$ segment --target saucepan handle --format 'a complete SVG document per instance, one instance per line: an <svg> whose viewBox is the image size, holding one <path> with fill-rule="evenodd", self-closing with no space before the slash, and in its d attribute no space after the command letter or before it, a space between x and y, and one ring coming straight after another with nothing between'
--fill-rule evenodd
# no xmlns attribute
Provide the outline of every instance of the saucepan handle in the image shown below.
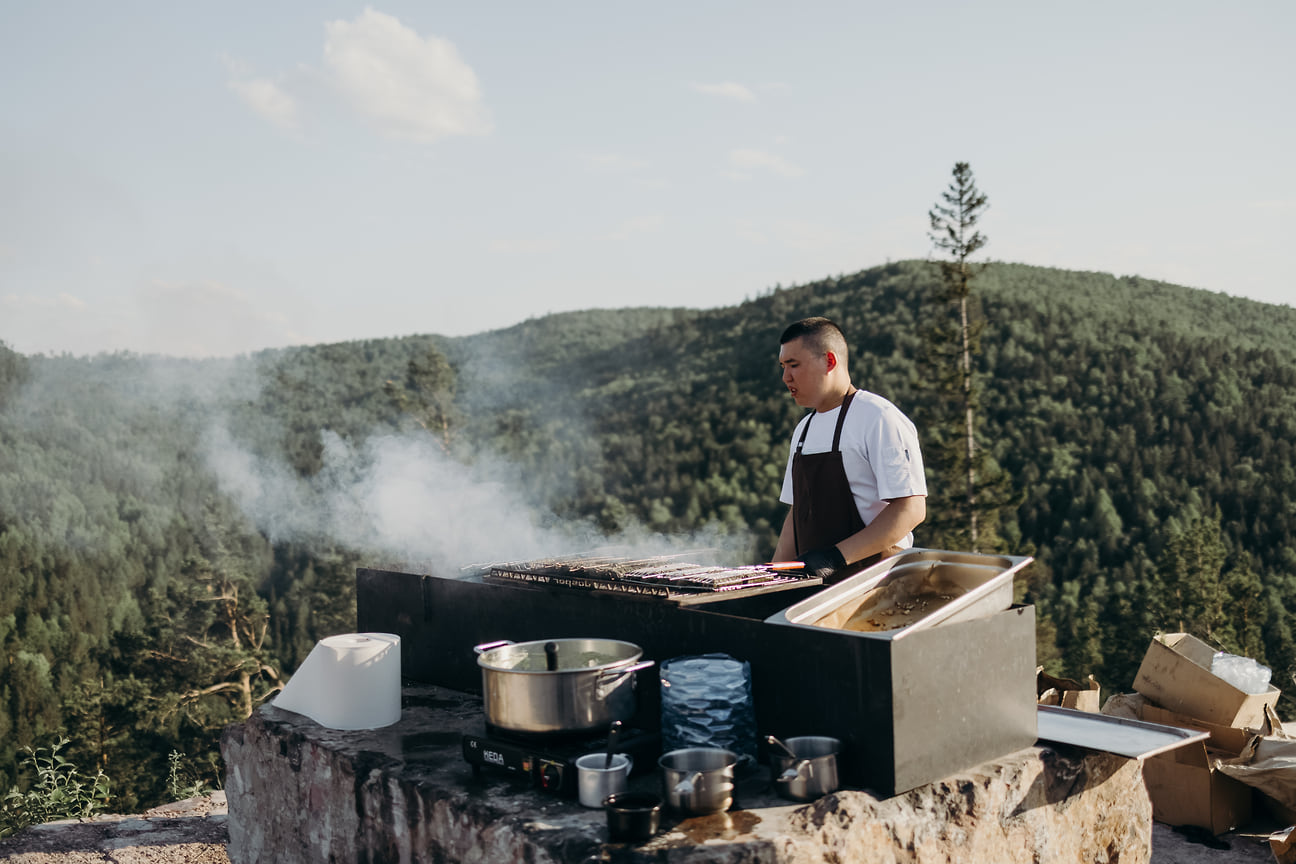
<svg viewBox="0 0 1296 864"><path fill-rule="evenodd" d="M627 674L632 673L650 668L655 665L655 661L651 660L643 661L624 667L616 667L603 670L600 673L600 679L609 678L619 678Z"/></svg>
<svg viewBox="0 0 1296 864"><path fill-rule="evenodd" d="M474 646L474 652L479 655L484 653L492 649L515 644L512 640L500 640L497 641L485 643Z"/></svg>
<svg viewBox="0 0 1296 864"><path fill-rule="evenodd" d="M805 770L810 767L810 760L806 759L802 759L792 766L786 769L778 778L779 782L786 783L790 783L799 779L803 779L808 780L812 771Z"/></svg>
<svg viewBox="0 0 1296 864"><path fill-rule="evenodd" d="M625 677L639 671L650 668L656 663L652 659L636 663L626 667L616 667L600 671L596 683L596 688L599 698L603 698L618 687Z"/></svg>
<svg viewBox="0 0 1296 864"><path fill-rule="evenodd" d="M703 775L701 771L696 771L675 785L672 793L680 799L681 805L684 809L688 809L692 807L691 800L695 790L695 784L701 779Z"/></svg>

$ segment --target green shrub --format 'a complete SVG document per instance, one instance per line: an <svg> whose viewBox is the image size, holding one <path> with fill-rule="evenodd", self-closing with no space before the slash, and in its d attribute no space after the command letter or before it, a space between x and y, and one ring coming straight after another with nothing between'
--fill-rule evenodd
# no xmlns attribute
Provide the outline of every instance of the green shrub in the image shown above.
<svg viewBox="0 0 1296 864"><path fill-rule="evenodd" d="M169 770L168 787L174 800L179 801L199 796L206 792L206 783L184 764L184 755L176 750L172 750L168 756Z"/></svg>
<svg viewBox="0 0 1296 864"><path fill-rule="evenodd" d="M0 837L8 836L28 826L62 819L86 817L106 808L110 792L110 779L100 770L92 777L84 776L73 763L58 752L70 741L62 737L49 748L22 747L27 756L23 764L30 766L35 773L36 779L32 787L23 793L15 786L0 802Z"/></svg>

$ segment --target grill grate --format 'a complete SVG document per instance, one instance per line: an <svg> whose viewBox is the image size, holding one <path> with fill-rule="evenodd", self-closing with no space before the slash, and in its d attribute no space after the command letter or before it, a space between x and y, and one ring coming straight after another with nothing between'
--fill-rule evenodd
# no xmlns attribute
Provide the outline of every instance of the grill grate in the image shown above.
<svg viewBox="0 0 1296 864"><path fill-rule="evenodd" d="M668 597L691 594L739 591L749 589L817 583L819 579L769 565L749 565L734 567L712 566L680 562L673 557L638 559L587 556L568 559L545 559L533 561L488 564L487 577L497 580L575 588L608 590L640 595Z"/></svg>

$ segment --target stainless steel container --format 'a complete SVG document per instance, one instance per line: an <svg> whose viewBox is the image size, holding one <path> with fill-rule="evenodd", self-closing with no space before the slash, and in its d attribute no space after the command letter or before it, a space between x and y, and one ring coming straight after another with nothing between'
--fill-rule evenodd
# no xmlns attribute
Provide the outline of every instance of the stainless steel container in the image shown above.
<svg viewBox="0 0 1296 864"><path fill-rule="evenodd" d="M718 748L697 747L673 750L660 757L659 764L663 772L663 785L668 806L679 813L690 816L711 814L726 811L733 803L734 779L738 756L731 751Z"/></svg>
<svg viewBox="0 0 1296 864"><path fill-rule="evenodd" d="M1006 556L927 549L911 549L878 563L767 618L767 622L844 630L875 638L900 639L907 634L941 624L970 620L1005 610L1013 603L1013 576L1034 559L1028 556Z"/></svg>
<svg viewBox="0 0 1296 864"><path fill-rule="evenodd" d="M789 738L784 743L794 756L771 751L770 757L771 779L777 793L782 797L798 801L811 801L836 790L839 786L837 766L837 755L840 751L841 743L838 739L824 736L801 736Z"/></svg>
<svg viewBox="0 0 1296 864"><path fill-rule="evenodd" d="M607 753L599 752L584 755L576 759L578 799L583 806L591 808L602 808L608 796L626 791L629 775L633 766L633 761L628 755L619 753L612 754L610 760Z"/></svg>
<svg viewBox="0 0 1296 864"><path fill-rule="evenodd" d="M483 699L487 723L505 731L536 734L606 731L615 720L627 720L635 713L635 672L654 666L653 660L638 662L643 650L631 643L606 639L553 639L519 643L497 642L474 646L482 672Z"/></svg>
<svg viewBox="0 0 1296 864"><path fill-rule="evenodd" d="M762 728L775 735L791 735L813 723L813 730L844 742L836 763L843 782L888 797L1030 745L1036 740L1035 623L1033 606L1012 606L1013 578L1032 558L916 548L884 560L765 619L784 635L768 639L788 656L801 658L801 668L778 684L779 700L763 702Z"/></svg>
<svg viewBox="0 0 1296 864"><path fill-rule="evenodd" d="M609 839L612 843L633 842L643 842L650 839L659 829L663 801L660 797L645 793L619 793L608 796L605 802L607 816Z"/></svg>

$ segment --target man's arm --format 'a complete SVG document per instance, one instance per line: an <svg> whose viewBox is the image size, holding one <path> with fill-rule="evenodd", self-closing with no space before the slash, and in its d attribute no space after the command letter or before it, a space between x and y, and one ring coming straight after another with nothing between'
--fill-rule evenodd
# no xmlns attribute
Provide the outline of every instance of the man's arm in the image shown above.
<svg viewBox="0 0 1296 864"><path fill-rule="evenodd" d="M795 560L796 553L794 529L792 519L792 508L790 507L780 532L772 560L776 562L782 561Z"/></svg>
<svg viewBox="0 0 1296 864"><path fill-rule="evenodd" d="M888 499L888 504L869 525L837 544L838 549L848 564L876 555L896 545L919 524L924 520L926 513L926 495ZM783 542L780 536L780 549ZM785 523L785 532L789 531Z"/></svg>

